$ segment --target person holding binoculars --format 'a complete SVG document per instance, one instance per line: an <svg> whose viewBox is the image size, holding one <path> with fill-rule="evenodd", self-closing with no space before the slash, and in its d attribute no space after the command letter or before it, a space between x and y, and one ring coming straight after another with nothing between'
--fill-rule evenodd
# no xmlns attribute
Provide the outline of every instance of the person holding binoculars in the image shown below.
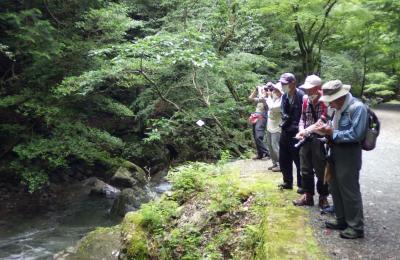
<svg viewBox="0 0 400 260"><path fill-rule="evenodd" d="M266 101L266 97L268 89L268 85L261 85L256 87L248 98L252 102L256 104L256 108L255 112L251 114L249 120L252 125L253 135L256 145L257 155L251 159L257 160L269 157L269 152L267 146L264 142L264 138L265 132L267 125L268 107Z"/></svg>
<svg viewBox="0 0 400 260"><path fill-rule="evenodd" d="M274 172L280 172L281 170L279 164L279 142L281 134L281 126L280 128L281 120L281 101L283 93L281 83L274 84L269 81L269 87L267 90L267 96L266 100L268 107L268 117L266 138L267 145L269 150L272 162L272 166L269 167L268 170L272 170Z"/></svg>

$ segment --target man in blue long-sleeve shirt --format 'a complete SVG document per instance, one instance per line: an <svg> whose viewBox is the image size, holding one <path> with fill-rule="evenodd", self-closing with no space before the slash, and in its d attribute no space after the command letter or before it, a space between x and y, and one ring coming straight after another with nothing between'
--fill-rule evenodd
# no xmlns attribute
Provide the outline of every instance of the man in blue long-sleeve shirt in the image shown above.
<svg viewBox="0 0 400 260"><path fill-rule="evenodd" d="M355 98L349 93L350 85L343 85L340 80L334 80L324 84L322 88L323 94L320 101L329 103L329 106L335 110L332 122L332 125L320 125L317 130L321 133L327 135L332 141L330 162L333 167L333 174L330 186L332 196L335 207L336 220L332 222L325 222L327 228L341 230L340 237L351 239L364 237L363 208L359 182L359 174L361 167L362 151L361 144L366 132L368 114L365 105Z"/></svg>

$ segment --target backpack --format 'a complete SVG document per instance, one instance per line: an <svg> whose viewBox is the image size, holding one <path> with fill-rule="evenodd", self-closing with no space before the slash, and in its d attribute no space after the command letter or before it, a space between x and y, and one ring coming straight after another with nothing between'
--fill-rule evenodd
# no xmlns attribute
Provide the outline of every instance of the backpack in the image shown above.
<svg viewBox="0 0 400 260"><path fill-rule="evenodd" d="M366 108L367 112L367 119L364 139L361 141L361 145L362 149L366 151L370 151L374 149L376 146L377 139L379 135L380 131L380 122L377 116L374 111L370 109L371 108L367 105L363 104ZM352 109L350 108L350 114L352 114ZM362 102L358 100L354 102Z"/></svg>
<svg viewBox="0 0 400 260"><path fill-rule="evenodd" d="M373 111L367 106L366 106L368 114L366 131L365 136L361 143L362 145L362 149L368 151L373 150L376 146L376 142L378 137L380 133L380 122L377 116L374 111Z"/></svg>

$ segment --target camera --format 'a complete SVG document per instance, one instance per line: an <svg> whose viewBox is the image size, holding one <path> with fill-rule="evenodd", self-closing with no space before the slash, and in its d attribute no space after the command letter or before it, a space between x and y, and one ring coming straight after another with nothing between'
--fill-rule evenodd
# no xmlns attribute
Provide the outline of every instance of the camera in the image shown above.
<svg viewBox="0 0 400 260"><path fill-rule="evenodd" d="M264 86L264 91L268 91L266 92L270 91L273 91L275 89L271 86Z"/></svg>
<svg viewBox="0 0 400 260"><path fill-rule="evenodd" d="M286 114L282 114L282 122L278 125L282 128L286 128L286 127L290 126L291 122L291 120L290 116Z"/></svg>
<svg viewBox="0 0 400 260"><path fill-rule="evenodd" d="M267 84L263 86L265 92L266 90L268 92L269 91L273 91L274 89L273 83L272 82L268 82Z"/></svg>

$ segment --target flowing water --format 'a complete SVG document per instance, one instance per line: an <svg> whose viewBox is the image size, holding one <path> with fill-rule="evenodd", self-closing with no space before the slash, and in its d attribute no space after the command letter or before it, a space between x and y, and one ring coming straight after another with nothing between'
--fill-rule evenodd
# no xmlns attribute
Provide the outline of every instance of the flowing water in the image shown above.
<svg viewBox="0 0 400 260"><path fill-rule="evenodd" d="M71 200L66 199L66 203L62 207L55 210L41 213L34 212L13 214L5 219L0 219L0 259L52 259L54 254L64 249L74 245L87 233L93 230L97 227L105 227L114 225L119 223L122 219L114 219L110 217L109 212L112 205L113 201L109 199L96 197L90 197L86 193L78 196ZM152 190L159 195L170 188L170 183L162 182L152 186Z"/></svg>

